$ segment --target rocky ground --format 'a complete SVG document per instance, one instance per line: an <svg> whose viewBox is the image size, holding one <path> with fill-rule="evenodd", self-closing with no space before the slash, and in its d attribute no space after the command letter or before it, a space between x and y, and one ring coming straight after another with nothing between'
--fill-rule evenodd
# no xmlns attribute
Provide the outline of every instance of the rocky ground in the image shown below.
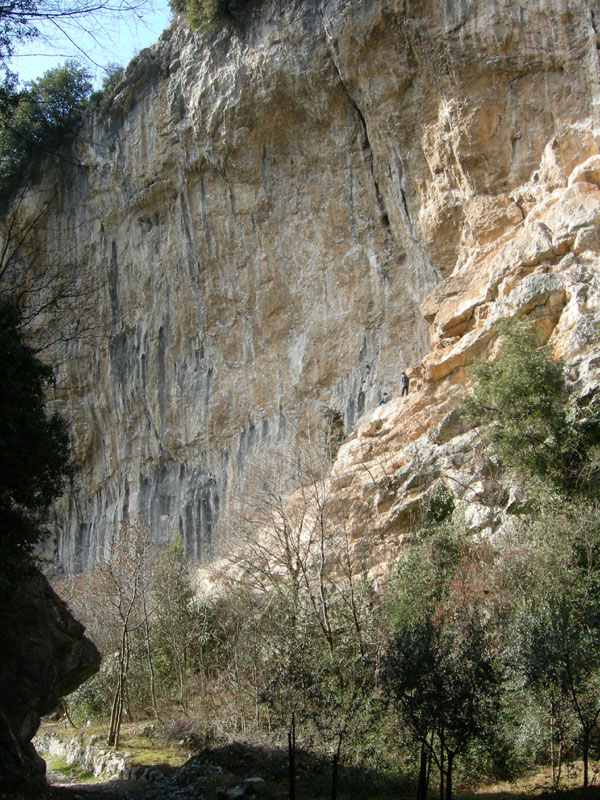
<svg viewBox="0 0 600 800"><path fill-rule="evenodd" d="M60 773L49 770L46 776L50 785L42 800L227 800L245 797L279 798L287 796L287 754L281 751L234 744L208 751L192 757L176 771L156 766L138 767L135 780L115 780L93 783L81 783Z"/></svg>
<svg viewBox="0 0 600 800"><path fill-rule="evenodd" d="M116 780L93 783L78 783L60 773L49 771L47 775L50 787L39 800L238 800L242 798L264 798L268 800L283 800L289 796L289 772L287 748L244 742L231 742L203 750L190 758L178 769L168 769L166 765L137 767L136 780ZM363 769L343 768L340 775L340 792L344 797L355 800L376 796L381 798L411 796L404 785ZM299 750L296 756L296 784L298 797L329 797L331 792L331 765L329 759Z"/></svg>
<svg viewBox="0 0 600 800"><path fill-rule="evenodd" d="M72 783L63 776L50 772L47 776L51 787L45 795L48 800L137 800L145 796L147 789L138 785L134 782L116 781L86 784Z"/></svg>
<svg viewBox="0 0 600 800"><path fill-rule="evenodd" d="M44 793L43 800L194 800L218 798L224 800L235 800L235 798L263 796L272 798L280 795L267 790L265 781L259 778L247 780L221 789L211 786L205 781L191 779L189 783L166 778L152 783L144 782L116 780L96 783L77 783L68 781L62 776L51 773L47 776L51 787Z"/></svg>

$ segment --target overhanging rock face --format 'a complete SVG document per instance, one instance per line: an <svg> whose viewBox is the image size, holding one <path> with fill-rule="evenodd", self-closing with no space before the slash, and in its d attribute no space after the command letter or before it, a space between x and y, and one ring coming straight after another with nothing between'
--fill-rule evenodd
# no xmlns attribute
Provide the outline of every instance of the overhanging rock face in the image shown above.
<svg viewBox="0 0 600 800"><path fill-rule="evenodd" d="M287 448L322 424L321 413L328 406L342 412L348 432L384 391L394 391L401 369L416 366L439 338L447 352L427 366L437 380L453 373L481 349L481 341L455 352L452 342L469 335L477 310L497 296L493 273L508 263L535 268L569 246L533 224L492 260L475 257L523 224L534 204L565 186L573 170L597 152L598 94L597 3L586 0L550 0L542 5L493 0L442 3L383 0L308 0L292 3L271 0L257 5L238 28L202 37L175 26L133 62L111 106L91 113L74 148L74 163L50 169L26 207L33 214L41 196L50 197L43 244L48 260L62 258L75 268L87 308L82 324L89 335L66 343L55 359L61 366L57 404L73 421L79 478L59 515L57 550L62 565L77 570L101 558L104 541L126 515L142 514L159 544L180 530L189 556L205 560L213 551L216 520L239 490L247 463L274 443ZM503 300L512 309L567 301L563 288L536 277ZM425 320L435 320L430 343ZM595 237L595 220L583 236ZM535 281L544 281L543 302Z"/></svg>

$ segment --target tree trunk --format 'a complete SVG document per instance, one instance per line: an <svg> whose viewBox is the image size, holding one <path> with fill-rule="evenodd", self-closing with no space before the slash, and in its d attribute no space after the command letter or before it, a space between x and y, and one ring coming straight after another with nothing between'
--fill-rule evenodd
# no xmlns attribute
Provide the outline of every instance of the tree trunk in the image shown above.
<svg viewBox="0 0 600 800"><path fill-rule="evenodd" d="M430 741L428 748L427 770L426 777L426 792L427 792L430 780L431 770L433 765L434 757L434 751L435 729L432 729Z"/></svg>
<svg viewBox="0 0 600 800"><path fill-rule="evenodd" d="M427 793L428 750L424 741L421 744L419 776L417 788L417 793L416 800L425 800Z"/></svg>
<svg viewBox="0 0 600 800"><path fill-rule="evenodd" d="M590 730L584 730L582 747L583 767L583 787L588 788L589 778L588 764L589 760L589 752Z"/></svg>
<svg viewBox="0 0 600 800"><path fill-rule="evenodd" d="M551 753L552 773L553 785L556 789L557 784L557 780L556 775L557 771L556 762L555 741L554 724L554 714L551 708L550 719L550 733Z"/></svg>
<svg viewBox="0 0 600 800"><path fill-rule="evenodd" d="M112 708L109 733L107 741L109 746L118 747L123 708L125 696L127 675L129 663L129 640L126 622L122 634L121 649L119 653L119 661L117 685Z"/></svg>
<svg viewBox="0 0 600 800"><path fill-rule="evenodd" d="M557 788L561 779L562 770L563 752L564 742L563 744L562 733L559 745L558 758L557 772L556 781Z"/></svg>
<svg viewBox="0 0 600 800"><path fill-rule="evenodd" d="M150 681L150 690L152 706L154 712L157 720L159 716L157 700L156 696L155 677L152 651L150 639L150 632L148 620L149 616L144 603L144 636L146 648L146 657L149 671Z"/></svg>
<svg viewBox="0 0 600 800"><path fill-rule="evenodd" d="M439 737L440 739L440 756L439 760L440 780L440 785L439 789L440 795L440 800L444 800L445 792L445 782L444 759L444 753L445 747L444 742L443 731L440 731Z"/></svg>
<svg viewBox="0 0 600 800"><path fill-rule="evenodd" d="M67 702L65 698L61 698L59 709L61 707L68 721L73 728L77 729L78 727L73 721L70 715Z"/></svg>
<svg viewBox="0 0 600 800"><path fill-rule="evenodd" d="M115 722L113 742L115 749L118 749L120 736L120 729L122 721L122 715L124 703L123 692L125 687L121 686L120 693L120 701L117 708L117 712Z"/></svg>
<svg viewBox="0 0 600 800"><path fill-rule="evenodd" d="M295 726L295 714L292 713L290 729L288 733L289 772L289 800L296 800L296 796L295 775L296 771L295 762L296 735Z"/></svg>
<svg viewBox="0 0 600 800"><path fill-rule="evenodd" d="M332 768L331 800L337 800L339 765L343 734L341 731L338 735L338 745L333 757Z"/></svg>
<svg viewBox="0 0 600 800"><path fill-rule="evenodd" d="M117 677L117 683L114 694L110 720L109 731L107 739L108 746L116 746L117 736L117 730L118 720L120 720L123 699L122 694L122 671L121 660L119 664L119 669Z"/></svg>
<svg viewBox="0 0 600 800"><path fill-rule="evenodd" d="M446 782L446 800L452 800L452 779L453 777L452 772L453 766L454 752L447 751L447 759Z"/></svg>

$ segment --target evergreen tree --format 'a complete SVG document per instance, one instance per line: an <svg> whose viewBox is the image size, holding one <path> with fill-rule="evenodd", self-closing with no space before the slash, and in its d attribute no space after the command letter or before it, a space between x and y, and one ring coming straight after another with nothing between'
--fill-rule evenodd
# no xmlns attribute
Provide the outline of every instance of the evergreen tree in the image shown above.
<svg viewBox="0 0 600 800"><path fill-rule="evenodd" d="M576 721L579 731L579 748L584 764L583 784L588 784L588 764L593 732L600 714L600 672L598 668L600 633L600 584L597 494L599 477L600 408L594 392L582 399L568 396L562 363L552 361L547 348L540 347L534 334L515 322L499 326L502 342L496 361L480 361L473 369L475 383L472 395L462 402L461 410L471 422L481 426L483 440L501 465L521 475L534 501L520 520L515 521L511 535L503 544L504 579L512 594L507 606L505 652L515 678L536 705L544 702L550 723L554 774L559 777L567 716Z"/></svg>
<svg viewBox="0 0 600 800"><path fill-rule="evenodd" d="M421 763L416 800L426 798L428 766L432 759L440 773L440 800L452 800L455 761L472 745L492 738L498 720L503 676L500 662L496 620L487 600L488 591L481 567L483 549L475 542L468 542L463 535L446 526L434 531L424 529L425 535L400 560L388 601L392 626L381 675L383 683L399 714L399 719L421 751Z"/></svg>

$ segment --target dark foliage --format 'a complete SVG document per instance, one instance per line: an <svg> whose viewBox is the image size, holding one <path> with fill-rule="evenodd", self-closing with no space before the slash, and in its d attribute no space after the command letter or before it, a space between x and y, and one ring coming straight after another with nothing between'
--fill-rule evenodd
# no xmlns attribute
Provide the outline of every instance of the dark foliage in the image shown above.
<svg viewBox="0 0 600 800"><path fill-rule="evenodd" d="M52 369L40 361L23 339L18 310L11 302L0 301L0 357L2 361L3 388L0 397L0 549L5 556L27 554L40 535L39 523L53 500L61 493L64 481L70 469L68 436L64 422L57 414L49 414L45 406L44 389L53 379Z"/></svg>
<svg viewBox="0 0 600 800"><path fill-rule="evenodd" d="M332 458L336 455L344 438L344 422L343 415L336 409L327 407L323 413L323 418L325 426L325 433L328 447Z"/></svg>

